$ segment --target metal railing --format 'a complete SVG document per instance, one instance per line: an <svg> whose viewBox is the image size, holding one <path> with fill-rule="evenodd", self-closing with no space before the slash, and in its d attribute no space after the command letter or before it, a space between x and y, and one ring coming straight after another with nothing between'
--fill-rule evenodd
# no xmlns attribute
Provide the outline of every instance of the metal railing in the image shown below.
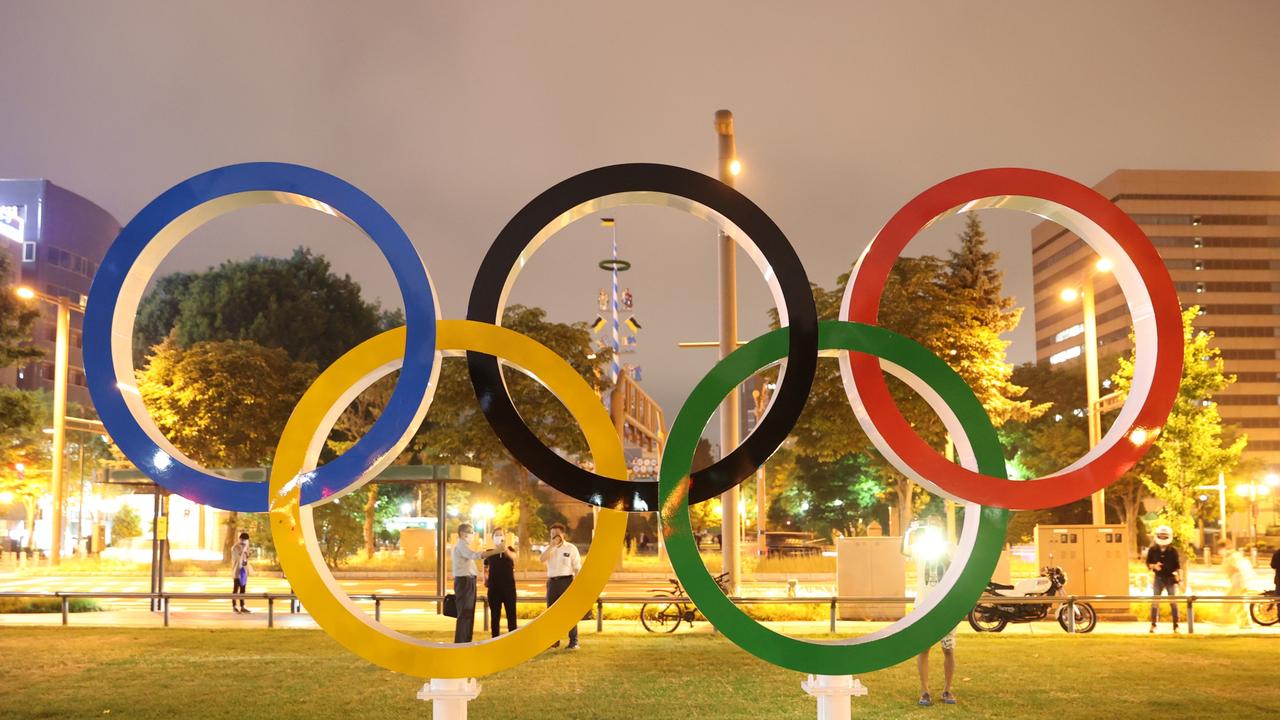
<svg viewBox="0 0 1280 720"><path fill-rule="evenodd" d="M48 599L58 599L60 603L62 625L69 625L70 604L73 599L131 599L160 601L164 627L170 627L171 603L175 600L264 600L267 605L267 628L275 628L276 601L288 601L290 614L300 611L299 599L293 593L167 592L90 592L0 591L0 597ZM1075 605L1081 603L1104 605L1115 604L1185 604L1188 635L1194 633L1194 610L1197 603L1236 603L1251 604L1272 602L1280 604L1280 596L1254 594L1250 595L1185 595L1163 596L1139 595L1078 595L1019 597L983 596L978 603L995 605L1026 604L1066 605L1070 631L1074 633ZM820 604L829 606L829 631L835 634L840 606L852 605L912 605L917 599L908 597L850 597L832 596L736 597L729 598L738 605L783 604ZM596 632L603 632L604 606L609 605L641 605L651 603L686 604L696 609L696 604L687 596L663 595L637 596L600 596L595 603ZM381 622L382 604L388 602L443 602L443 596L420 594L369 594L349 594L353 601L373 602L375 620ZM488 630L490 619L486 595L478 595L476 604L483 609L483 629ZM517 596L517 604L545 604L545 598L538 596Z"/></svg>

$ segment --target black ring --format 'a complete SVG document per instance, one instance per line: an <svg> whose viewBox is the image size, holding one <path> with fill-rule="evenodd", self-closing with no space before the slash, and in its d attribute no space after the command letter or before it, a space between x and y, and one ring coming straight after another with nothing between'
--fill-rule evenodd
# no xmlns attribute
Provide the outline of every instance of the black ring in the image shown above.
<svg viewBox="0 0 1280 720"><path fill-rule="evenodd" d="M564 212L596 199L620 193L649 192L681 197L718 212L741 230L771 265L786 307L791 334L786 369L769 411L753 432L734 450L710 466L693 474L689 495L691 504L718 496L753 474L786 439L805 405L816 370L818 351L818 325L815 303L803 265L785 235L762 209L736 190L706 175L675 166L636 163L603 167L571 177L546 190L521 209L501 231L482 262L471 293L467 317L474 321L493 323L500 320L500 304L513 267L535 237ZM652 481L637 482L603 477L569 462L544 445L520 418L504 385L498 360L491 355L467 352L468 368L480 407L492 428L511 454L537 477L565 494L593 505L632 512L658 511L658 484Z"/></svg>
<svg viewBox="0 0 1280 720"><path fill-rule="evenodd" d="M629 261L618 259L607 259L599 262L598 266L601 270L623 272L627 271L632 267Z"/></svg>

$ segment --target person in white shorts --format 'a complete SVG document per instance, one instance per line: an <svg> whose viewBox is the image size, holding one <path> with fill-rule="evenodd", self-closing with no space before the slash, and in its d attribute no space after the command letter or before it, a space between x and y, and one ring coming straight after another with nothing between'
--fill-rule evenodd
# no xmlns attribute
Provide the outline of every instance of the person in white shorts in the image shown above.
<svg viewBox="0 0 1280 720"><path fill-rule="evenodd" d="M917 603L921 601L941 580L950 562L950 550L940 518L934 514L924 526L914 521L903 536L903 552L915 560L918 582ZM952 684L955 668L955 653L956 631L953 627L939 642L944 658L944 687L941 699L944 704L956 704L956 699L952 690ZM919 705L926 706L933 704L928 686L930 648L917 655L917 663L921 689Z"/></svg>

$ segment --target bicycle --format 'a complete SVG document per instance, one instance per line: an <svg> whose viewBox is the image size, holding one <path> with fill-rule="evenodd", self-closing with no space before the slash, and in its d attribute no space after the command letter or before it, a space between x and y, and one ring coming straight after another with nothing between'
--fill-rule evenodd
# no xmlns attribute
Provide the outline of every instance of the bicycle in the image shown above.
<svg viewBox="0 0 1280 720"><path fill-rule="evenodd" d="M1254 602L1250 604L1249 613L1254 622L1263 626L1271 626L1280 622L1280 600L1275 591L1267 591L1261 594L1268 600L1261 602Z"/></svg>
<svg viewBox="0 0 1280 720"><path fill-rule="evenodd" d="M682 585L678 579L670 577L671 589L655 589L655 601L646 603L641 606L640 617L642 624L647 631L653 633L672 633L683 623L688 623L691 627L697 614L696 608L690 601L666 600L661 598L684 598L685 594ZM716 584L727 594L729 573L723 573L715 577Z"/></svg>

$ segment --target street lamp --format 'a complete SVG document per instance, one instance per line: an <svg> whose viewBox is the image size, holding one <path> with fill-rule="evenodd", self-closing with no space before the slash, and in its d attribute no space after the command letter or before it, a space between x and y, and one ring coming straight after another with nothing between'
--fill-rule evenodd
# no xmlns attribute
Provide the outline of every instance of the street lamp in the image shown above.
<svg viewBox="0 0 1280 720"><path fill-rule="evenodd" d="M1083 316L1083 350L1086 372L1086 393L1088 422L1089 446L1091 450L1099 444L1101 437L1101 411L1100 406L1097 325L1093 279L1095 275L1109 272L1114 266L1109 259L1101 257L1083 277L1079 288L1069 287L1061 291L1060 298L1066 302L1081 301ZM1095 526L1105 524L1105 489L1100 489L1092 494L1092 521Z"/></svg>
<svg viewBox="0 0 1280 720"><path fill-rule="evenodd" d="M1256 553L1257 508L1256 503L1259 496L1266 496L1270 494L1271 488L1280 483L1280 478L1274 475L1268 475L1263 483L1247 483L1235 486L1236 494L1249 500L1249 519L1251 550Z"/></svg>
<svg viewBox="0 0 1280 720"><path fill-rule="evenodd" d="M64 523L63 515L65 496L63 477L63 456L65 449L70 312L73 305L67 297L47 295L27 286L18 286L14 293L23 300L41 300L52 304L57 308L53 410L52 486L53 504L53 528L50 552L52 565L60 564Z"/></svg>
<svg viewBox="0 0 1280 720"><path fill-rule="evenodd" d="M478 531L478 535L483 539L485 531L489 530L488 523L495 515L495 508L491 503L485 502L481 502L473 505L471 509L471 515L472 519L478 521L477 524L483 529Z"/></svg>

